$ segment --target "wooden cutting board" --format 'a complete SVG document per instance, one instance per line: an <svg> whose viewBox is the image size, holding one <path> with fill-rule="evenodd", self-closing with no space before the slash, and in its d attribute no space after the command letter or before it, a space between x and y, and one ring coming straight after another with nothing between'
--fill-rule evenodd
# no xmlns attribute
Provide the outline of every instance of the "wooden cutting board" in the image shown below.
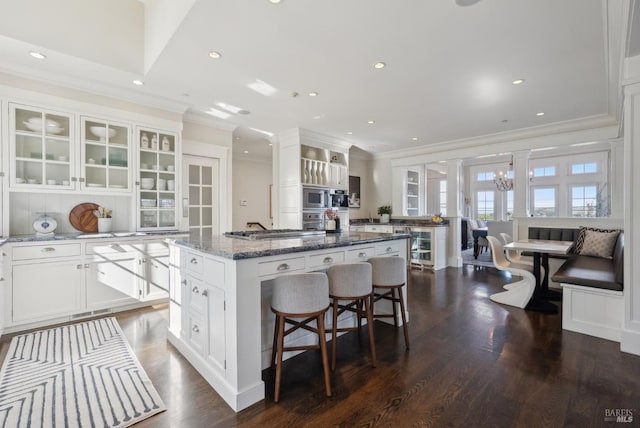
<svg viewBox="0 0 640 428"><path fill-rule="evenodd" d="M92 203L83 203L74 207L69 214L69 219L72 226L78 230L87 233L96 233L98 230L98 220L93 213L93 211L98 209L99 205Z"/></svg>

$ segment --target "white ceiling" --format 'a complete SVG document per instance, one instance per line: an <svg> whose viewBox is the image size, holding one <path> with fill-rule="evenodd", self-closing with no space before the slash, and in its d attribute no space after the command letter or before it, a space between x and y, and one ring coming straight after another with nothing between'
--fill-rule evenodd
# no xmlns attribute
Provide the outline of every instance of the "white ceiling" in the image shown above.
<svg viewBox="0 0 640 428"><path fill-rule="evenodd" d="M482 0L468 6L458 6L471 1L377 0L285 0L277 6L266 0L196 0L153 63L135 65L117 22L129 3L138 15L140 2L119 0L110 14L103 9L108 0L83 0L103 7L99 10L116 24L100 25L101 38L88 38L71 27L70 22L103 17L74 14L77 0L56 0L55 6L61 22L49 14L48 19L31 19L15 4L33 6L50 0L0 0L0 34L1 70L131 99L143 99L159 106L199 115L221 101L251 111L248 115L235 115L217 122L237 126L234 154L248 149L250 156L269 156L270 149L261 134L248 130L253 127L275 133L298 126L330 135L369 151L378 152L451 141L589 118L607 117L610 113L608 57L603 0ZM278 90L270 97L263 96L246 87L258 78ZM44 50L49 58L38 62L26 54L32 49ZM111 50L126 49L127 67L117 65L125 61ZM165 0L146 0L143 7L161 7ZM223 54L217 61L207 57L212 49ZM143 88L130 85L133 78L145 80ZM144 24L133 35L137 47ZM388 65L379 71L372 66L380 60ZM526 82L516 86L510 82L521 77ZM307 95L312 90L320 94L314 98Z"/></svg>

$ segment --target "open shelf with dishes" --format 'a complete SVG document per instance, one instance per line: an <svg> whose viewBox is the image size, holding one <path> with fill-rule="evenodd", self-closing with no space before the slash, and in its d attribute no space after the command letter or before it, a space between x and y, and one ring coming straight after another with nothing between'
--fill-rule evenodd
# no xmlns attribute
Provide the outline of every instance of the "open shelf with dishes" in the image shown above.
<svg viewBox="0 0 640 428"><path fill-rule="evenodd" d="M169 230L177 228L177 180L176 176L177 162L176 152L177 134L146 128L140 128L135 132L138 144L138 166L139 176L137 181L138 187L137 215L138 230L155 230L160 229Z"/></svg>

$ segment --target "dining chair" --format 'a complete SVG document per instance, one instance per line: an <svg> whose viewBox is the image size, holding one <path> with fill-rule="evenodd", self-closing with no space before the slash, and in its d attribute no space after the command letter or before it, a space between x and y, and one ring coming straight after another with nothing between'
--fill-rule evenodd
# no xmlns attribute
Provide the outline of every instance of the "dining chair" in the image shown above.
<svg viewBox="0 0 640 428"><path fill-rule="evenodd" d="M508 272L513 275L523 277L520 281L508 284L504 287L507 291L502 292L491 295L490 299L497 303L514 306L524 309L531 299L534 293L536 281L532 271L534 267L524 264L518 264L509 262L505 257L504 248L503 244L495 237L491 236L487 236L487 240L490 247L493 264L499 270Z"/></svg>
<svg viewBox="0 0 640 428"><path fill-rule="evenodd" d="M518 263L525 264L533 266L533 261L532 257L522 256L520 252L516 250L509 250L509 249L505 251L505 256L508 261L512 263ZM505 233L499 233L505 245L513 242L513 238L509 234Z"/></svg>

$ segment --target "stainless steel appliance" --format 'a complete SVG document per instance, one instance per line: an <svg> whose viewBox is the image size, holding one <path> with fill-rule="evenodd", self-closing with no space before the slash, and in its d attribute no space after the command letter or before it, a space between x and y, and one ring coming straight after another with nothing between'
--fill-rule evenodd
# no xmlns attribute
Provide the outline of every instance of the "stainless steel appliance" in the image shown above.
<svg viewBox="0 0 640 428"><path fill-rule="evenodd" d="M325 209L329 207L328 189L321 188L315 187L303 186L303 209Z"/></svg>
<svg viewBox="0 0 640 428"><path fill-rule="evenodd" d="M303 212L302 217L302 226L303 230L313 230L320 231L324 230L324 220L322 211L306 211L308 212Z"/></svg>
<svg viewBox="0 0 640 428"><path fill-rule="evenodd" d="M336 209L345 209L349 207L349 198L347 192L344 190L338 190L330 189L329 192L329 207Z"/></svg>

